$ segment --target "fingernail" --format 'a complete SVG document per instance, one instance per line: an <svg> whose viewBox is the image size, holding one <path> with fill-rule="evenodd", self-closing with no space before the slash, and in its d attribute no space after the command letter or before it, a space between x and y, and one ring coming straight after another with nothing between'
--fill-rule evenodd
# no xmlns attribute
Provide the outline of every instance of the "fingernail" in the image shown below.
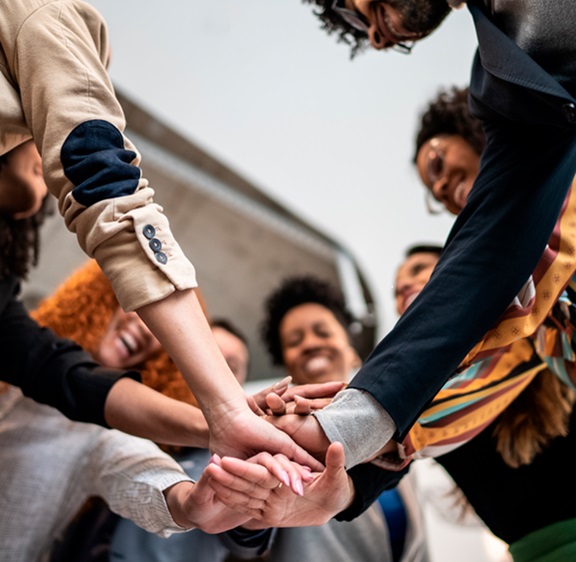
<svg viewBox="0 0 576 562"><path fill-rule="evenodd" d="M274 385L273 389L275 390L279 390L284 388L287 387L291 380L291 376L288 376L283 379Z"/></svg>
<svg viewBox="0 0 576 562"><path fill-rule="evenodd" d="M284 471L282 471L282 475L281 473L283 483L287 486L290 486L290 479L288 473Z"/></svg>
<svg viewBox="0 0 576 562"><path fill-rule="evenodd" d="M302 482L299 480L297 480L295 484L296 490L298 494L298 495L302 496L304 495L304 491Z"/></svg>
<svg viewBox="0 0 576 562"><path fill-rule="evenodd" d="M213 454L210 460L210 462L219 466L221 465L221 459L218 454Z"/></svg>

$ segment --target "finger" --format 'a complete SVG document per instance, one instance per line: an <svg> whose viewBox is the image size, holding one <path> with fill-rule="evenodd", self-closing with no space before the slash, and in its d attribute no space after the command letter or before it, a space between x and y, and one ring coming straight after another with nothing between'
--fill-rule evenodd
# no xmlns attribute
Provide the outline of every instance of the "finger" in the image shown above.
<svg viewBox="0 0 576 562"><path fill-rule="evenodd" d="M326 469L323 475L327 481L337 480L343 470L345 472L345 457L344 448L342 444L338 442L334 442L327 449L325 462L326 464Z"/></svg>
<svg viewBox="0 0 576 562"><path fill-rule="evenodd" d="M247 402L251 410L256 414L261 416L265 415L265 413L258 404L254 397L250 395L247 395Z"/></svg>
<svg viewBox="0 0 576 562"><path fill-rule="evenodd" d="M254 498L223 486L218 481L211 479L210 485L216 498L227 507L250 518L261 519L263 511L267 505L265 501L260 499Z"/></svg>
<svg viewBox="0 0 576 562"><path fill-rule="evenodd" d="M252 395L252 397L260 409L264 410L266 407L266 396L269 394L274 394L281 395L288 389L290 384L291 384L292 378L291 376L287 376L278 382Z"/></svg>
<svg viewBox="0 0 576 562"><path fill-rule="evenodd" d="M310 414L315 411L322 409L330 403L332 399L330 398L310 399L301 397L297 395L294 398L295 405L294 409L294 413L300 415L306 415Z"/></svg>
<svg viewBox="0 0 576 562"><path fill-rule="evenodd" d="M313 384L299 385L291 387L281 396L287 402L293 399L294 395L297 395L308 398L321 398L332 397L345 387L347 383L340 381L329 381L331 382Z"/></svg>
<svg viewBox="0 0 576 562"><path fill-rule="evenodd" d="M308 482L313 479L310 468L302 466L289 460L284 454L277 454L272 457L268 455L259 456L258 462L264 466L282 482L291 488L293 492L300 496L304 495L303 481Z"/></svg>
<svg viewBox="0 0 576 562"><path fill-rule="evenodd" d="M286 412L286 404L282 398L276 394L273 393L266 396L266 403L268 407L274 415L284 415Z"/></svg>
<svg viewBox="0 0 576 562"><path fill-rule="evenodd" d="M277 486L278 480L274 477L270 475L270 481L268 485L262 486L254 481L254 472L261 471L267 472L265 468L258 465L253 465L253 470L247 474L248 479L234 474L227 469L226 466L219 466L212 464L206 467L205 472L209 478L208 484L214 489L214 481L229 491L223 494L224 497L236 497L235 494L248 497L254 498L254 500L266 500L270 494L270 490Z"/></svg>

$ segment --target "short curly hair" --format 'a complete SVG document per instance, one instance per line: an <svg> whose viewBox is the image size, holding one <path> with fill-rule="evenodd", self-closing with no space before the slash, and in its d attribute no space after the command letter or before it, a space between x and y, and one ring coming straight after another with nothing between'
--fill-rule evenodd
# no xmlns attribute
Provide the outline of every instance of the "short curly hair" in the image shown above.
<svg viewBox="0 0 576 562"><path fill-rule="evenodd" d="M287 313L292 309L300 305L310 303L316 303L330 310L349 335L349 327L354 319L346 306L343 294L334 286L330 283L311 275L305 275L288 278L274 291L268 297L265 302L265 317L261 324L260 331L262 340L268 351L274 364L283 365L283 356L280 338L280 324Z"/></svg>
<svg viewBox="0 0 576 562"><path fill-rule="evenodd" d="M438 135L459 135L465 139L479 156L485 147L485 137L481 121L470 114L468 106L468 88L454 87L441 90L435 98L429 103L420 120L420 127L417 133L415 150L413 161L415 163L420 149L425 142Z"/></svg>

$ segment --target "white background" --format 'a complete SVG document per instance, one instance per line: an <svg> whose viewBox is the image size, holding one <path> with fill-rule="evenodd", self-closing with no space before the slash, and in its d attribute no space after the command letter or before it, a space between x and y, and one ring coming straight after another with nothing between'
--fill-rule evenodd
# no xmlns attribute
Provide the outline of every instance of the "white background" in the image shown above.
<svg viewBox="0 0 576 562"><path fill-rule="evenodd" d="M413 142L420 111L442 86L467 85L477 38L467 9L452 13L433 36L416 46L410 57L394 52L367 52L350 61L348 47L322 32L310 6L297 0L222 0L212 1L92 0L108 22L112 45L111 75L116 85L153 113L351 250L366 274L378 304L382 336L396 321L392 297L393 276L407 246L417 241L443 242L452 221L448 216L429 216L424 209L424 192L412 164ZM156 186L161 201L161 186Z"/></svg>

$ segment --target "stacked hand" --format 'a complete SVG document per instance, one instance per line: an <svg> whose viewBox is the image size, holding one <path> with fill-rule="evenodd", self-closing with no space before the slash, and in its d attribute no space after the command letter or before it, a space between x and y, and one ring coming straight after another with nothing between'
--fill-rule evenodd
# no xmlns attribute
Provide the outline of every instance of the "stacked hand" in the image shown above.
<svg viewBox="0 0 576 562"><path fill-rule="evenodd" d="M270 489L284 484L289 496L297 497L290 489L290 483L296 483L297 493L302 496L304 490L302 482L309 483L313 478L310 471L290 461L283 455L271 455L267 453L260 453L248 461L232 459L238 463L241 480L248 483L252 493L248 495L234 490L221 488L224 492L222 497L217 497L211 483L211 467L218 465L210 464L196 483L188 482L180 482L164 491L167 504L175 522L183 528L199 528L209 533L218 533L241 525L250 519L250 510L257 510L263 507L262 501L268 496ZM230 509L230 505L235 506L239 497L244 504L243 510ZM214 461L219 464L220 458L215 454ZM226 497L228 501L220 501Z"/></svg>
<svg viewBox="0 0 576 562"><path fill-rule="evenodd" d="M344 453L341 444L335 443L328 448L326 455L326 468L321 472L313 473L307 478L303 478L304 486L303 494L295 494L280 483L271 470L271 461L278 461L280 456L276 455L272 460L269 455L263 454L246 461L230 457L217 458L204 471L210 478L210 485L221 502L236 512L242 514L247 519L242 525L249 528L258 528L317 525L324 524L337 513L347 508L354 497L354 488L351 480L346 473L344 465ZM254 465L260 466L261 470L255 470Z"/></svg>

